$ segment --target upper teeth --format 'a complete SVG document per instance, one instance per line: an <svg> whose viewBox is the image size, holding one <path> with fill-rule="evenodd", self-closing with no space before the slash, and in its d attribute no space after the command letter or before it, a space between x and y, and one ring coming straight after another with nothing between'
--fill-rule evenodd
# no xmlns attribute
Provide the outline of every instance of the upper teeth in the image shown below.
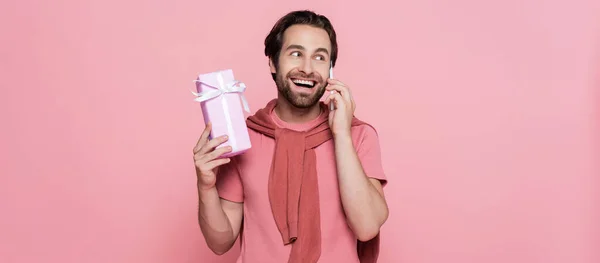
<svg viewBox="0 0 600 263"><path fill-rule="evenodd" d="M314 83L313 81L305 80L293 80L294 83L308 85L312 86Z"/></svg>

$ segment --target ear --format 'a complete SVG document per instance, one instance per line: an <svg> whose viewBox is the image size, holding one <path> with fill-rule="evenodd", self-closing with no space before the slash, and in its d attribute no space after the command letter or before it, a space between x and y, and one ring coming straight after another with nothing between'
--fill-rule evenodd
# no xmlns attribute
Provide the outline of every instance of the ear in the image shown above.
<svg viewBox="0 0 600 263"><path fill-rule="evenodd" d="M274 74L276 73L276 68L272 59L269 59L269 65L271 73Z"/></svg>

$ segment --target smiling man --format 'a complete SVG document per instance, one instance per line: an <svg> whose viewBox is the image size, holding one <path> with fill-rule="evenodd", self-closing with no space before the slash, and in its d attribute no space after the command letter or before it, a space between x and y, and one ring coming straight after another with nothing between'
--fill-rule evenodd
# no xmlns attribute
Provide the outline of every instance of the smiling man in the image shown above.
<svg viewBox="0 0 600 263"><path fill-rule="evenodd" d="M265 54L269 59L269 67L279 95L247 120L251 140L253 147L244 154L230 158L218 157L231 149L227 147L214 149L226 141L225 136L208 140L211 124L207 125L193 151L198 179L199 209L199 225L209 247L216 255L228 252L239 236L241 240L241 253L237 262L249 263L292 262L305 263L320 262L371 263L377 260L379 245L379 230L389 215L383 189L387 181L382 167L379 142L375 128L354 117L355 104L349 87L341 81L329 78L329 70L336 62L338 50L335 30L327 18L310 11L296 11L286 15L279 20L265 39ZM329 94L323 103L321 99L327 90ZM333 103L335 110L329 110L328 103Z"/></svg>

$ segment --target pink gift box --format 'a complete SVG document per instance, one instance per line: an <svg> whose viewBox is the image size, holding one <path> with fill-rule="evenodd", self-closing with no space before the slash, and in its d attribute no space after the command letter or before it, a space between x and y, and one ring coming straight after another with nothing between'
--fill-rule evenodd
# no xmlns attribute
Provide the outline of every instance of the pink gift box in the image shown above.
<svg viewBox="0 0 600 263"><path fill-rule="evenodd" d="M198 93L194 94L198 97L194 100L200 102L205 123L212 122L211 139L224 135L229 136L229 140L216 148L228 146L232 146L232 151L220 157L230 157L241 154L251 148L251 144L246 123L245 111L249 112L248 104L243 94L245 88L245 84L235 80L232 69L218 71L199 75L196 81L196 86Z"/></svg>

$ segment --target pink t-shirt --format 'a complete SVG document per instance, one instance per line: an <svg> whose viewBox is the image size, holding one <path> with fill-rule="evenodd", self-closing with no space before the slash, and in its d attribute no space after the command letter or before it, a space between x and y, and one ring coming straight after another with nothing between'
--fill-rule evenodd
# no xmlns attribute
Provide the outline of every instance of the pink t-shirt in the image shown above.
<svg viewBox="0 0 600 263"><path fill-rule="evenodd" d="M232 162L221 168L217 177L217 188L221 198L235 202L244 202L243 233L241 237L241 253L236 263L276 263L287 262L291 251L291 246L284 245L272 214L268 193L268 181L275 143L273 139L249 129L252 148L243 154L232 158ZM334 141L330 140L316 148L320 210L321 218L322 247L319 262L332 262L359 263L357 252L357 239L347 224L340 197L334 151ZM365 173L370 177L380 179L385 186L387 181L382 167L379 142L375 130L367 125L352 127L352 139ZM314 127L318 118L313 121L301 124L284 123L272 110L271 117L278 126L299 131L306 130Z"/></svg>

